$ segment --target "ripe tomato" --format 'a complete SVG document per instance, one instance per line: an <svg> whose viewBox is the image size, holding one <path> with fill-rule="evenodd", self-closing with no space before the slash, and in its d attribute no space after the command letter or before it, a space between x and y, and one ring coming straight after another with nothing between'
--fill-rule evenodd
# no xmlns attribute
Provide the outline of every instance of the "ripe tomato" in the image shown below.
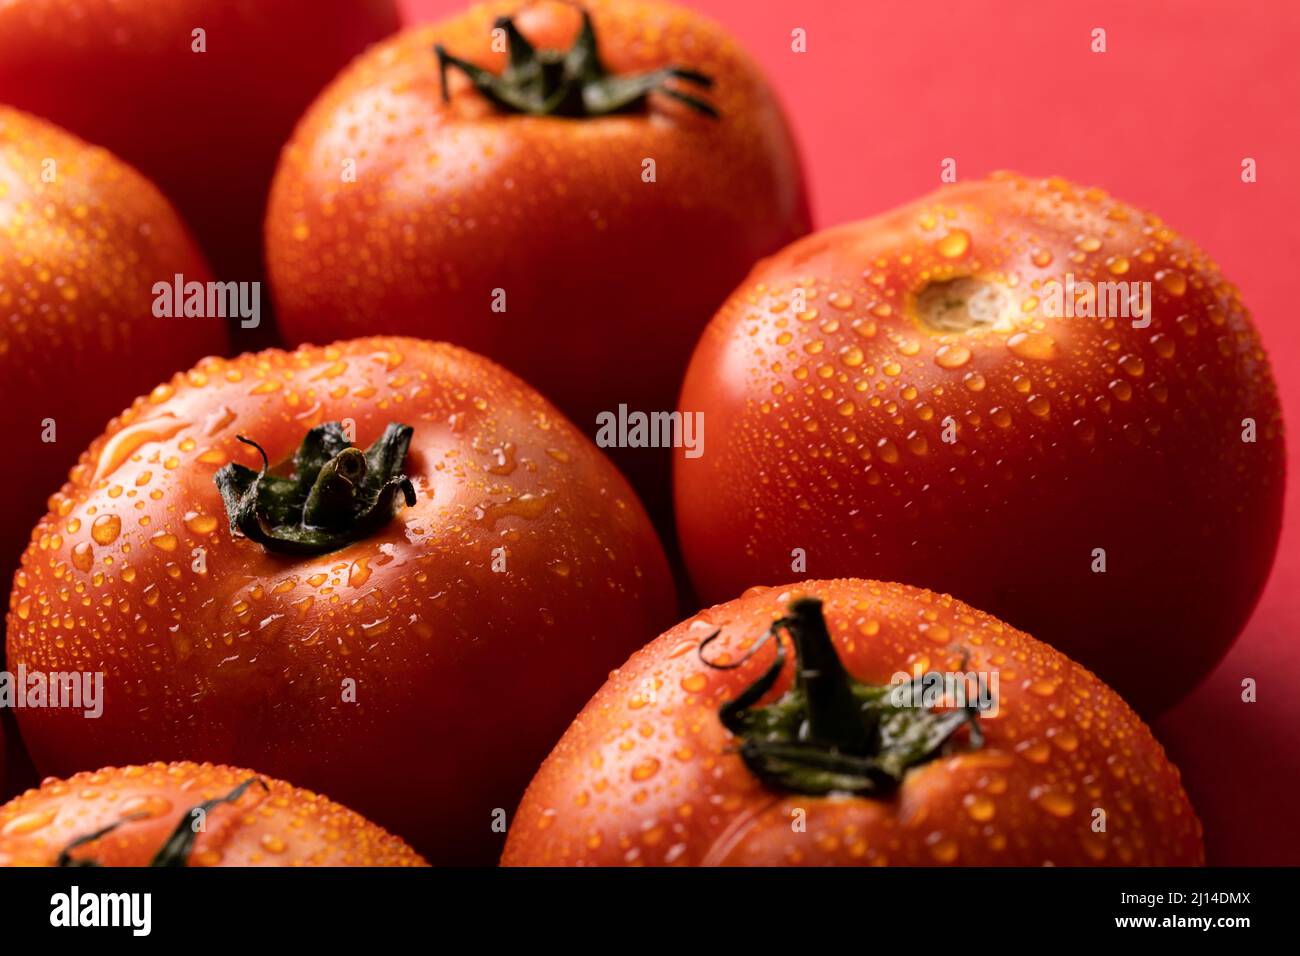
<svg viewBox="0 0 1300 956"><path fill-rule="evenodd" d="M208 281L209 270L174 210L152 184L115 157L43 121L0 106L0 344L0 428L22 468L6 469L0 479L0 492L7 504L0 515L0 565L10 574L50 493L58 489L79 454L114 412L175 369L225 347L226 337L221 319L154 317L152 284L181 273L189 280Z"/></svg>
<svg viewBox="0 0 1300 956"><path fill-rule="evenodd" d="M580 7L551 0L526 5L507 0L478 7L445 23L409 29L361 57L329 87L307 113L283 155L270 200L266 228L268 264L281 330L290 343L386 331L449 340L498 360L533 384L590 434L600 411L671 411L692 345L714 309L756 260L808 231L809 217L796 150L777 101L747 54L717 25L683 9L644 0L593 0L581 6L590 12L598 54L582 43ZM556 98L544 104L504 85L506 29L517 58L575 47L589 53L595 76L583 95L549 67L545 86ZM668 502L668 453L617 449L613 457L647 491L654 474ZM606 70L636 95L619 109ZM479 89L451 60L485 69ZM437 46L448 60L444 90ZM684 67L686 78L654 72ZM695 106L665 94L668 90L694 99ZM356 181L342 179L352 161Z"/></svg>
<svg viewBox="0 0 1300 956"><path fill-rule="evenodd" d="M697 348L680 399L683 408L703 411L712 440L704 457L674 461L679 529L691 577L707 601L751 585L813 574L895 578L951 593L1030 631L1096 671L1144 714L1158 711L1181 697L1220 659L1242 627L1268 574L1279 533L1285 464L1280 409L1265 353L1239 295L1202 252L1160 221L1092 189L1005 174L951 187L880 218L820 232L758 266L717 315ZM1113 314L1148 289L1146 318ZM1088 318L1088 296L1108 317Z"/></svg>
<svg viewBox="0 0 1300 956"><path fill-rule="evenodd" d="M0 100L47 118L124 157L160 185L191 224L220 273L239 279L254 280L261 271L259 236L265 198L279 151L305 106L328 80L366 45L398 29L394 0L167 0L12 0L0 5ZM205 52L196 52L196 29L203 29Z"/></svg>
<svg viewBox="0 0 1300 956"><path fill-rule="evenodd" d="M79 773L67 780L49 780L0 807L0 866L225 866L421 866L427 863L399 838L325 797L245 769L187 762L159 763Z"/></svg>
<svg viewBox="0 0 1300 956"><path fill-rule="evenodd" d="M503 865L924 865L1198 865L1203 863L1201 829L1174 767L1135 712L1096 676L1046 645L946 595L901 585L848 579L750 590L671 629L631 658L588 704L534 778L511 825ZM929 677L953 676L946 706L917 693Z"/></svg>
<svg viewBox="0 0 1300 956"><path fill-rule="evenodd" d="M35 672L104 672L103 715L93 720L70 708L20 708L15 712L34 761L43 774L63 775L79 767L142 762L147 754L247 765L328 794L405 837L436 863L494 860L502 838L492 827L517 800L538 762L611 667L672 619L674 599L662 550L635 496L607 460L538 393L493 363L452 346L398 338L367 338L331 345L207 360L140 399L90 446L34 535L9 600L9 664ZM236 436L256 442L276 468L262 477L259 452Z"/></svg>

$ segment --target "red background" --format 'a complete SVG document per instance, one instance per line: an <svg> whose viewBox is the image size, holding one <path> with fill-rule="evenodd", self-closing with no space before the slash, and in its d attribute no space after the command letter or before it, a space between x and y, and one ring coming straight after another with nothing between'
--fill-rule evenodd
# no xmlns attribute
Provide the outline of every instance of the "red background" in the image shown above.
<svg viewBox="0 0 1300 956"><path fill-rule="evenodd" d="M1152 210L1207 249L1242 292L1263 332L1291 425L1287 513L1275 569L1255 614L1233 651L1198 690L1154 726L1178 766L1204 824L1211 864L1300 864L1300 815L1292 806L1300 785L1300 524L1296 519L1300 406L1300 327L1291 311L1296 269L1284 258L1300 249L1300 60L1300 5L1291 2L1051 2L890 0L684 0L688 5L724 23L761 63L784 101L800 142L818 228L875 214L937 188L941 158L956 158L959 178L975 178L999 168L1075 179ZM464 0L403 0L408 20L433 20L462 9ZM1258 182L1242 184L1240 161L1249 155L1258 163ZM791 31L798 26L807 32L807 53L791 52ZM1241 679L1258 682L1258 703L1241 702ZM1090 52L1092 28L1106 29L1107 53Z"/></svg>

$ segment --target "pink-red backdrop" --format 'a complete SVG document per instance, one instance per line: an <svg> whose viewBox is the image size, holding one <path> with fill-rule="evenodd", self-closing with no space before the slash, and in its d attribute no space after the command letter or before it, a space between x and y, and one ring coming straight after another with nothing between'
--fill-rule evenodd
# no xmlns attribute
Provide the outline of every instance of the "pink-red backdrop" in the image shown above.
<svg viewBox="0 0 1300 956"><path fill-rule="evenodd" d="M1300 528L1296 517L1300 487L1300 325L1295 314L1296 266L1287 258L1300 252L1300 7L1294 0L1243 3L1238 0L1126 0L1083 3L967 0L684 0L687 5L724 23L761 63L784 100L802 148L818 228L867 217L936 188L942 157L956 158L959 178L976 178L1000 167L1092 183L1154 212L1205 247L1240 289L1263 331L1291 425L1287 515L1275 569L1257 610L1233 651L1198 690L1154 726L1178 766L1205 826L1211 864L1300 864L1300 815L1293 808L1300 784ZM408 21L435 20L463 8L462 0L404 0ZM1258 681L1258 703L1241 702L1242 678ZM1258 182L1241 183L1242 158L1257 160ZM1107 53L1089 52L1094 27L1106 29ZM807 32L807 53L791 52L791 30Z"/></svg>

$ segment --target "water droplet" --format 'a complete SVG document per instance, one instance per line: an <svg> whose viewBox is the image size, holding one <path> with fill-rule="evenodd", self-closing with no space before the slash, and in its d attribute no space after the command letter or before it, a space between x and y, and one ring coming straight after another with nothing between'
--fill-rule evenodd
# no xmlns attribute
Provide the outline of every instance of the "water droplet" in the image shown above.
<svg viewBox="0 0 1300 956"><path fill-rule="evenodd" d="M121 520L116 514L105 513L98 516L92 524L91 535L94 541L102 545L112 544L118 537L121 530Z"/></svg>
<svg viewBox="0 0 1300 956"><path fill-rule="evenodd" d="M178 542L176 535L165 531L160 531L150 537L150 543L161 550L169 552L174 551L177 546Z"/></svg>
<svg viewBox="0 0 1300 956"><path fill-rule="evenodd" d="M133 797L123 802L120 808L123 815L132 814L139 814L149 817L157 817L167 813L172 810L173 804L165 798L155 794L146 794Z"/></svg>
<svg viewBox="0 0 1300 956"><path fill-rule="evenodd" d="M9 836L17 836L30 834L47 826L54 821L58 812L57 807L43 810L30 812L14 818L0 831L0 835Z"/></svg>
<svg viewBox="0 0 1300 956"><path fill-rule="evenodd" d="M970 249L971 237L966 230L958 228L950 231L936 243L936 250L941 257L948 258L957 258L965 254Z"/></svg>
<svg viewBox="0 0 1300 956"><path fill-rule="evenodd" d="M690 693L697 693L703 690L707 685L707 678L701 673L697 673L686 676L681 680L680 685L683 689ZM692 644L693 649L696 645Z"/></svg>
<svg viewBox="0 0 1300 956"><path fill-rule="evenodd" d="M287 846L284 840L273 834L263 834L260 840L260 845L268 852L274 854L279 854L285 852Z"/></svg>
<svg viewBox="0 0 1300 956"><path fill-rule="evenodd" d="M1120 358L1119 363L1119 367L1127 374L1135 378L1139 378L1143 376L1145 368L1144 363L1140 357L1132 354L1128 354Z"/></svg>
<svg viewBox="0 0 1300 956"><path fill-rule="evenodd" d="M80 542L72 549L72 560L74 567L81 571L86 572L90 571L93 565L94 560L93 555L93 546L88 542Z"/></svg>
<svg viewBox="0 0 1300 956"><path fill-rule="evenodd" d="M1034 788L1030 794L1031 798L1037 801L1048 813L1059 818L1064 818L1069 816L1073 813L1075 805L1073 799L1060 791L1042 788Z"/></svg>
<svg viewBox="0 0 1300 956"><path fill-rule="evenodd" d="M497 475L508 475L514 472L518 466L515 460L515 447L513 443L507 442L500 446L493 449L491 453L495 462L486 469L491 473Z"/></svg>
<svg viewBox="0 0 1300 956"><path fill-rule="evenodd" d="M1016 747L1017 751L1032 763L1043 764L1050 758L1051 752L1050 746L1045 741L1026 741Z"/></svg>
<svg viewBox="0 0 1300 956"><path fill-rule="evenodd" d="M1009 338L1006 344L1010 351L1017 356L1025 359L1042 361L1055 359L1059 355L1054 338L1046 333L1030 332L1019 332Z"/></svg>
<svg viewBox="0 0 1300 956"><path fill-rule="evenodd" d="M184 428L188 427L188 423L173 419L162 419L141 422L121 430L108 441L100 455L94 476L96 480L101 479L113 471L143 445L150 442L160 442L172 437Z"/></svg>
<svg viewBox="0 0 1300 956"><path fill-rule="evenodd" d="M971 350L961 344L945 344L936 351L934 361L942 368L951 370L959 368L969 362L972 356Z"/></svg>
<svg viewBox="0 0 1300 956"><path fill-rule="evenodd" d="M1184 274L1176 270L1161 270L1156 273L1155 278L1167 292L1179 298L1185 294L1187 287L1187 280Z"/></svg>
<svg viewBox="0 0 1300 956"><path fill-rule="evenodd" d="M185 525L192 533L206 535L214 531L218 525L218 521L214 516L200 514L196 512L190 512L185 515Z"/></svg>
<svg viewBox="0 0 1300 956"><path fill-rule="evenodd" d="M661 766L661 762L657 758L651 757L639 763L632 768L631 775L632 780L639 782L647 780L654 776Z"/></svg>
<svg viewBox="0 0 1300 956"><path fill-rule="evenodd" d="M954 840L942 838L937 834L932 834L930 840L930 853L935 860L944 864L954 863L958 858L960 851L959 845Z"/></svg>
<svg viewBox="0 0 1300 956"><path fill-rule="evenodd" d="M964 799L968 815L977 822L986 822L994 818L996 807L993 801L987 797L982 795L968 794Z"/></svg>

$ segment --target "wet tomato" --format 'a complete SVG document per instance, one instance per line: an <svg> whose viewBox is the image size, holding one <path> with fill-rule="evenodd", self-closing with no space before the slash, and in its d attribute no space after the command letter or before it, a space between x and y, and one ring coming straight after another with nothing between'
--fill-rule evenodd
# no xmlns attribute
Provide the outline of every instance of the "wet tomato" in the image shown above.
<svg viewBox="0 0 1300 956"><path fill-rule="evenodd" d="M0 807L0 866L262 866L422 866L426 862L399 838L327 798L245 769L177 761L82 772L66 780L51 779Z"/></svg>
<svg viewBox="0 0 1300 956"><path fill-rule="evenodd" d="M259 234L266 196L279 151L310 99L359 51L399 27L393 0L167 0L10 0L0 6L0 101L48 118L92 142L107 147L150 176L178 206L220 273L241 280L255 280L261 269Z"/></svg>
<svg viewBox="0 0 1300 956"><path fill-rule="evenodd" d="M752 590L674 627L631 658L593 698L537 773L511 825L503 865L1200 865L1203 861L1201 829L1174 767L1137 715L1097 677L1055 650L950 597L902 585L847 579Z"/></svg>
<svg viewBox="0 0 1300 956"><path fill-rule="evenodd" d="M529 5L510 0L478 6L444 23L409 29L359 58L316 100L288 144L274 183L266 226L268 264L282 332L291 343L386 331L449 340L498 360L533 384L590 434L597 414L626 402L632 410L671 412L691 348L709 317L754 261L808 231L809 217L796 150L778 103L753 61L717 24L682 9L645 0L596 0L582 5L591 15L588 33L579 6L547 0ZM667 487L668 454L615 450L615 459L644 488ZM541 70L537 88L510 82ZM560 50L573 50L572 70L559 69Z"/></svg>
<svg viewBox="0 0 1300 956"><path fill-rule="evenodd" d="M711 439L704 457L674 461L678 527L691 576L706 601L806 574L890 578L949 592L1043 638L1096 671L1143 713L1153 713L1179 699L1221 658L1246 621L1271 566L1280 526L1285 461L1280 407L1264 349L1238 293L1201 251L1162 222L1095 189L1007 174L950 187L884 216L811 236L756 267L715 318L697 348L681 395L682 408L703 411Z"/></svg>
<svg viewBox="0 0 1300 956"><path fill-rule="evenodd" d="M7 636L10 664L34 672L103 672L103 715L94 720L69 707L17 708L20 727L38 769L59 776L81 767L179 757L248 766L328 794L406 838L435 863L491 861L503 839L493 827L515 803L540 759L612 667L673 617L674 599L661 546L633 493L609 462L536 391L491 362L455 347L401 338L365 338L331 345L207 360L140 399L89 447L35 532L11 594Z"/></svg>
<svg viewBox="0 0 1300 956"><path fill-rule="evenodd" d="M221 319L155 317L153 284L180 273L197 282L209 279L208 268L175 211L153 185L120 160L43 121L0 106L0 427L19 468L6 469L0 479L5 505L0 520L0 562L6 575L11 573L48 496L59 488L78 455L115 412L178 368L225 348L226 336Z"/></svg>

